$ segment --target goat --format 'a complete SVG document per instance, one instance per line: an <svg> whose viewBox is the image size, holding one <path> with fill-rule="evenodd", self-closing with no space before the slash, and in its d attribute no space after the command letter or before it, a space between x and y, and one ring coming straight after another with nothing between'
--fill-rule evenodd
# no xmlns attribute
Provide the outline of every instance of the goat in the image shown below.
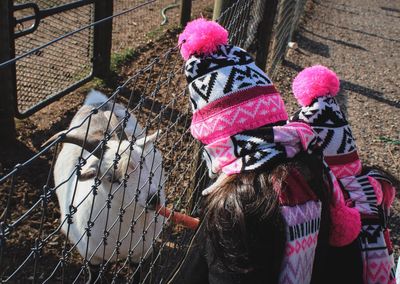
<svg viewBox="0 0 400 284"><path fill-rule="evenodd" d="M64 137L62 148L57 158L53 173L61 215L61 230L76 247L80 254L92 264L96 265L110 261L115 261L117 257L121 259L129 257L132 262L137 263L152 249L153 237L160 233L162 228L162 222L158 220L150 199L157 200L161 204L165 204L165 195L163 187L165 180L162 165L162 156L154 147L153 143L159 134L157 133L148 136L132 114L127 121L126 126L120 125L125 116L126 108L118 104L112 105L102 93L92 90L88 95L83 105L73 118L69 127L70 132L63 131ZM117 130L103 147L98 146L108 128ZM81 157L87 158L86 162L78 175L76 166ZM89 130L87 130L89 121L83 121L92 111L95 107L99 108L98 112L91 117ZM59 137L59 133L48 140L47 145ZM119 157L119 161L115 164L114 160ZM127 137L133 137L132 142Z"/></svg>

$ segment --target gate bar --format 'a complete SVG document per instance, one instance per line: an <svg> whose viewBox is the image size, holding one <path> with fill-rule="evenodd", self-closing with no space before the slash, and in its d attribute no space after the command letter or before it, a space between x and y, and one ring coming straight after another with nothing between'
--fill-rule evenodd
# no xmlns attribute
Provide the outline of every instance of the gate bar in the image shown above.
<svg viewBox="0 0 400 284"><path fill-rule="evenodd" d="M21 10L33 9L34 13L35 14L15 19L14 23L14 27L21 24L34 20L34 24L29 28L20 32L14 33L14 38L16 38L32 33L37 29L39 25L41 20L47 17L66 11L74 9L90 4L94 3L94 0L81 0L55 7L42 10L40 10L39 6L35 3L15 4L13 8L13 12Z"/></svg>
<svg viewBox="0 0 400 284"><path fill-rule="evenodd" d="M0 69L0 134L1 136L0 143L7 143L4 145L10 145L16 138L16 132L14 118L16 106L16 77L15 64L10 65ZM13 33L12 16L12 0L2 0L0 3L0 63L4 62L11 59L15 56L14 42L12 38Z"/></svg>

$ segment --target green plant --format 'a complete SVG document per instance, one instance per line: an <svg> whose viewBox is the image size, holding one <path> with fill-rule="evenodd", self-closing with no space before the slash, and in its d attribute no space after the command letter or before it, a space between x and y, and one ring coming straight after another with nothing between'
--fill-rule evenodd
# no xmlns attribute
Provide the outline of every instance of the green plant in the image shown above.
<svg viewBox="0 0 400 284"><path fill-rule="evenodd" d="M385 143L396 145L400 145L400 140L396 139L392 139L387 137L381 136L380 135L379 140Z"/></svg>
<svg viewBox="0 0 400 284"><path fill-rule="evenodd" d="M153 40L157 39L162 35L163 35L165 31L164 28L165 27L160 26L150 31L146 34L149 39Z"/></svg>
<svg viewBox="0 0 400 284"><path fill-rule="evenodd" d="M117 72L123 64L130 60L132 60L138 56L139 54L139 52L135 49L133 49L129 48L120 53L115 53L111 55L111 71L113 72Z"/></svg>

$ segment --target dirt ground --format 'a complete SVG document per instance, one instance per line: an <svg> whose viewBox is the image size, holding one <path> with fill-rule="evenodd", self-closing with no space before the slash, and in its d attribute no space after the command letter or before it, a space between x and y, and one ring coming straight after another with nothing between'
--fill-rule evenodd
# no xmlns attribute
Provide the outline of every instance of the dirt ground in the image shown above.
<svg viewBox="0 0 400 284"><path fill-rule="evenodd" d="M298 108L290 93L291 80L302 68L319 63L333 68L342 79L342 97L364 164L377 165L387 169L398 178L400 174L400 146L396 143L400 138L399 100L398 93L399 86L398 77L400 67L394 52L399 51L399 15L400 7L392 7L395 2L382 0L376 1L353 0L345 1L331 1L312 1L308 11L295 38L299 48L295 50L289 50L286 60L279 66L274 79L286 102L289 114ZM171 172L169 201L177 198L175 183L177 177L173 173L185 173L185 187L190 187L192 181L190 177L192 169L187 170L184 166L177 165L175 152L196 150L195 146L185 147L191 141L187 130L189 110L185 93L181 92L185 85L185 80L178 71L181 66L180 57L173 51L167 61L167 74L178 73L168 85L159 91L160 96L150 98L158 104L153 104L151 100L144 102L139 121L144 125L149 118L155 123L149 126L151 130L160 127L167 129L167 134L160 143L160 150L165 154L167 171ZM49 137L58 132L67 128L72 117L82 103L88 89L94 85L91 83L45 108L29 118L17 122L18 134L18 142L8 148L0 148L0 176L4 176L15 164L24 162L38 152L42 143ZM57 202L54 197L47 205L46 211L45 226L41 228L41 207L34 211L29 219L12 234L7 242L7 257L3 256L3 260L7 265L7 273L16 268L30 251L41 229L44 234L52 231L58 224L59 212ZM42 194L41 190L48 177L54 152L49 152L39 157L25 170L18 175L10 203L12 214L11 219L15 219L32 206ZM120 69L117 77L113 77L105 84L95 84L96 87L109 94L119 85L176 44L177 30L162 30L163 36L159 40L159 35L139 47L139 54ZM52 238L43 252L39 267L39 280L47 276L52 270L48 263L56 264L60 256L60 243L65 240L60 234ZM146 78L150 78L152 84L158 80L157 74L164 66L161 60L152 74L148 73L142 76L140 81L128 86L119 100L126 103L130 92L142 92L146 87ZM393 208L391 221L392 235L397 256L400 252L400 204L398 195ZM170 249L163 257L166 262L178 252L180 245L184 244L190 234L184 232L171 237L167 242ZM0 186L0 208L5 208L11 179L5 184ZM14 283L22 283L32 275L32 270L27 270L19 274ZM71 256L79 265L70 265L70 275L75 275L80 268L79 257L76 253ZM193 193L188 193L178 209L184 212ZM204 1L203 13L209 17L209 1ZM173 143L179 136L184 137L178 146ZM167 108L160 107L168 101L173 101ZM162 113L162 121L156 120L158 113ZM191 163L180 156L182 164ZM152 89L148 89L145 96L151 94ZM169 12L176 14L177 9Z"/></svg>

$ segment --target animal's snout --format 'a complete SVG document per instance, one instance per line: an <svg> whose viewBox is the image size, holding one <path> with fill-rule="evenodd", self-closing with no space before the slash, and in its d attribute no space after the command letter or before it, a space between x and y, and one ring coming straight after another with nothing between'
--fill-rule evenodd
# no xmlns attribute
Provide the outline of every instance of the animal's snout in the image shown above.
<svg viewBox="0 0 400 284"><path fill-rule="evenodd" d="M147 208L151 210L156 210L157 206L160 205L160 198L157 193L154 194L149 196L147 200Z"/></svg>

